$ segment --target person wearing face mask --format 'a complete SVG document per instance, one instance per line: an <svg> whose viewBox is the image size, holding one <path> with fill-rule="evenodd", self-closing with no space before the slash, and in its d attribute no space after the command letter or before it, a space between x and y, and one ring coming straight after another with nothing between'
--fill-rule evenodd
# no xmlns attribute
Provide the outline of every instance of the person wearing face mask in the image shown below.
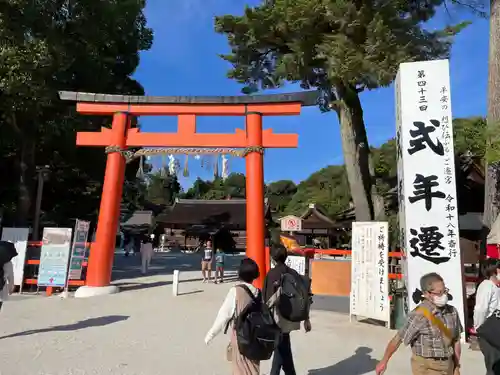
<svg viewBox="0 0 500 375"><path fill-rule="evenodd" d="M479 285L476 292L476 300L474 310L474 329L477 330L499 307L500 298L498 285L500 277L500 262L496 259L487 259L482 266L482 274L485 279ZM500 374L500 365L494 366L500 359L500 351L491 345L485 340L479 336L478 339L480 349L483 354L487 371L487 375L496 375Z"/></svg>
<svg viewBox="0 0 500 375"><path fill-rule="evenodd" d="M441 276L436 273L430 273L423 276L420 281L420 285L423 295L423 300L416 309L409 313L406 323L388 344L383 358L376 367L376 374L381 375L385 373L389 360L402 343L412 349L411 367L413 375L460 375L460 360L461 352L460 337L463 331L463 327L460 321L458 311L452 306L448 304L448 291Z"/></svg>

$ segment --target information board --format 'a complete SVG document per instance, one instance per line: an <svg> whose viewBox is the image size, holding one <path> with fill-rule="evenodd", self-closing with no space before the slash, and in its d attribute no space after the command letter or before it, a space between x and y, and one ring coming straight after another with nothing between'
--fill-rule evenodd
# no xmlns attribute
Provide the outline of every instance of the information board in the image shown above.
<svg viewBox="0 0 500 375"><path fill-rule="evenodd" d="M285 263L287 266L293 269L298 273L301 275L306 275L306 261L307 261L306 257L302 256L297 256L289 255L286 260ZM271 268L275 268L275 262L271 258Z"/></svg>
<svg viewBox="0 0 500 375"><path fill-rule="evenodd" d="M43 234L39 272L38 279L38 286L53 286L64 287L66 283L66 280L70 255L72 228L44 228Z"/></svg>
<svg viewBox="0 0 500 375"><path fill-rule="evenodd" d="M90 222L88 221L77 220L76 222L72 246L70 261L69 266L69 273L68 278L73 280L81 278L83 266L87 250L87 240L90 226Z"/></svg>
<svg viewBox="0 0 500 375"><path fill-rule="evenodd" d="M388 222L353 222L352 227L351 289L350 298L350 315L359 316L379 320L390 324L390 308L388 274Z"/></svg>

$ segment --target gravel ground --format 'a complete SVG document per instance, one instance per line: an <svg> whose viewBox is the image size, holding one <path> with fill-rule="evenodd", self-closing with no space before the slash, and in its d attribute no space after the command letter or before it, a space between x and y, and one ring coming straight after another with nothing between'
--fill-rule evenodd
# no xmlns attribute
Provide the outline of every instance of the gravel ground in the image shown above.
<svg viewBox="0 0 500 375"><path fill-rule="evenodd" d="M201 375L217 375L230 374L230 369L224 357L227 338L221 335L208 347L204 345L203 339L231 283L219 285L201 283L198 269L199 255L162 254L155 258L152 275L140 277L138 256L126 258L117 254L115 280L123 289L121 294L85 299L80 299L24 295L14 296L5 304L0 316L0 374L11 375L168 375L172 374ZM381 357L386 343L394 333L384 328L361 323L350 324L346 315L325 311L312 311L313 332L307 334L299 332L292 333L292 341L298 375L353 375L374 374L376 359ZM479 375L485 373L481 353L464 350L462 375ZM391 375L409 374L409 351L403 348L394 358L386 374ZM172 269L181 269L180 295L173 298L171 287ZM228 261L233 266L238 263L240 256L233 256ZM263 374L268 373L270 362L262 365Z"/></svg>

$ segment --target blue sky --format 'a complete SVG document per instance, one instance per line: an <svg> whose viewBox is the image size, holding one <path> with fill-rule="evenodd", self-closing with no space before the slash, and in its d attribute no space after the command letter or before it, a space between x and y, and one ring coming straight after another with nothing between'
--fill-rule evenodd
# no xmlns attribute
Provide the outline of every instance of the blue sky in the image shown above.
<svg viewBox="0 0 500 375"><path fill-rule="evenodd" d="M141 62L134 76L145 87L146 95L240 95L241 86L225 77L229 65L217 55L228 51L226 38L214 32L213 19L215 15L242 13L245 4L257 4L258 0L148 0L146 11L149 26L154 29L154 41L152 49L141 54ZM335 113L322 114L316 107L304 108L300 116L270 117L264 119L264 128L272 128L278 133L298 133L300 146L296 149L278 149L265 151L265 182L283 179L289 179L299 182L322 167L343 162L338 120ZM448 23L454 23L466 19L474 22L456 38L451 57L451 77L453 112L454 118L486 114L488 38L488 22L464 12L452 11L451 15L443 13L429 24L428 28L439 28ZM364 110L364 116L370 144L378 145L395 136L394 89L390 87L364 93L361 97ZM236 127L243 128L243 117L198 117L198 132L233 132ZM141 119L143 131L152 132L164 131L171 132L176 130L176 119L172 117L145 117ZM198 161L190 159L189 164L190 178L180 177L181 184L187 188L196 177L211 179L213 173L201 167ZM229 163L231 172L245 172L244 160L232 158ZM290 85L283 90L294 91ZM185 157L178 155L182 165ZM153 164L161 164L157 157Z"/></svg>

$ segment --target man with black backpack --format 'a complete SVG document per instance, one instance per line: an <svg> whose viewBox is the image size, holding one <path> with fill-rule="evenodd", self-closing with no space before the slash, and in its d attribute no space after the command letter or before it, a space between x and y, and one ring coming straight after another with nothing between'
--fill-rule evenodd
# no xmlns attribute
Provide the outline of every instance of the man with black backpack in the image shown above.
<svg viewBox="0 0 500 375"><path fill-rule="evenodd" d="M274 352L270 375L279 375L282 368L286 375L296 375L291 347L290 336L291 331L300 330L300 322L304 322L304 330L308 333L311 329L311 324L309 318L309 314L311 302L310 283L310 279L299 274L285 264L288 255L286 248L282 245L276 245L271 247L271 257L275 263L275 267L270 270L265 279L263 291L263 297L269 307L273 309L275 319L282 332L282 338L278 346Z"/></svg>

